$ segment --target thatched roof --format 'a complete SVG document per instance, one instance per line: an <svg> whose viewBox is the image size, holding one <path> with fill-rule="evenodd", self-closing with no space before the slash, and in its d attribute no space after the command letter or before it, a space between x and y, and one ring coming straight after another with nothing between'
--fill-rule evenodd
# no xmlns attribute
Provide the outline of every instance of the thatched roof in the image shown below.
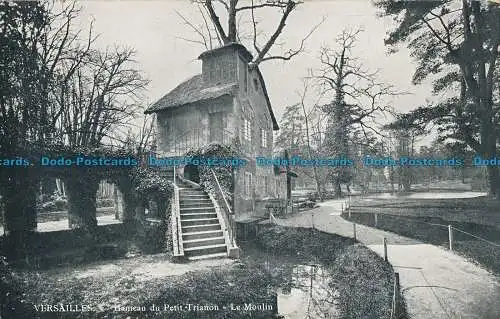
<svg viewBox="0 0 500 319"><path fill-rule="evenodd" d="M200 74L186 80L160 99L146 110L145 114L155 113L166 109L186 105L197 102L210 100L225 96L235 96L237 93L238 83L232 83L207 87ZM222 47L204 52L198 58L203 59L212 55L221 53L227 50L238 50L247 60L252 61L252 54L242 45L237 43L231 43ZM279 127L277 121L273 112L264 79L258 67L249 62L249 67L256 70L261 86L263 90L267 105L273 124L273 129L278 131Z"/></svg>
<svg viewBox="0 0 500 319"><path fill-rule="evenodd" d="M145 114L155 113L165 109L190 104L195 102L211 100L227 95L232 96L237 87L237 83L233 83L209 87L205 87L202 77L202 75L196 75L180 84L175 88L156 102L145 111Z"/></svg>

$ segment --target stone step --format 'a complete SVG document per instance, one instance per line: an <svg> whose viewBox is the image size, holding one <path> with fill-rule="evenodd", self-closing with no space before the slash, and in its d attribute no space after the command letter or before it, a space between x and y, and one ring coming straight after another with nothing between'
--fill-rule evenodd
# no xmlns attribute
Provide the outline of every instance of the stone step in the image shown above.
<svg viewBox="0 0 500 319"><path fill-rule="evenodd" d="M194 256L188 257L188 260L194 261L199 260L215 258L223 258L227 257L227 252L223 252L225 253L217 253L205 255Z"/></svg>
<svg viewBox="0 0 500 319"><path fill-rule="evenodd" d="M219 222L218 218L201 218L199 219L195 219L181 220L181 225L182 227L186 226L201 225L208 225L219 224Z"/></svg>
<svg viewBox="0 0 500 319"><path fill-rule="evenodd" d="M183 244L184 250L195 247L203 247L216 245L225 244L225 240L224 237L213 237L209 238L194 239L188 240L183 240Z"/></svg>
<svg viewBox="0 0 500 319"><path fill-rule="evenodd" d="M208 196L206 198L202 197L188 197L182 196L184 197L180 198L180 203L181 205L186 204L191 204L204 203L211 204L212 202Z"/></svg>
<svg viewBox="0 0 500 319"><path fill-rule="evenodd" d="M210 224L194 225L182 226L182 230L183 234L188 234L200 232L209 231L220 231L222 230L220 224L216 223L218 224Z"/></svg>
<svg viewBox="0 0 500 319"><path fill-rule="evenodd" d="M218 253L227 253L227 248L226 244L214 244L216 245L200 246L192 247L184 249L185 256L189 257L194 256L208 255Z"/></svg>
<svg viewBox="0 0 500 319"><path fill-rule="evenodd" d="M196 203L198 202L195 202L191 203L181 203L179 206L181 210L184 209L192 209L202 207L207 207L212 208L214 207L212 202L204 202Z"/></svg>
<svg viewBox="0 0 500 319"><path fill-rule="evenodd" d="M189 188L180 188L179 190L181 194L206 194L206 192L202 190L195 189Z"/></svg>
<svg viewBox="0 0 500 319"><path fill-rule="evenodd" d="M180 196L180 200L189 199L187 200L194 199L209 199L209 198L208 194L204 193L200 193L198 194L179 194Z"/></svg>
<svg viewBox="0 0 500 319"><path fill-rule="evenodd" d="M219 230L197 231L199 232L184 232L182 235L183 240L188 240L206 238L219 237L223 236L223 232L220 228Z"/></svg>
<svg viewBox="0 0 500 319"><path fill-rule="evenodd" d="M195 206L191 207L180 207L180 212L182 216L182 213L191 213L208 212L215 212L215 207L211 206L199 207L201 206Z"/></svg>
<svg viewBox="0 0 500 319"><path fill-rule="evenodd" d="M181 213L180 217L181 219L181 221L193 219L208 218L217 218L217 214L215 212L209 213L211 212L202 212L198 213Z"/></svg>

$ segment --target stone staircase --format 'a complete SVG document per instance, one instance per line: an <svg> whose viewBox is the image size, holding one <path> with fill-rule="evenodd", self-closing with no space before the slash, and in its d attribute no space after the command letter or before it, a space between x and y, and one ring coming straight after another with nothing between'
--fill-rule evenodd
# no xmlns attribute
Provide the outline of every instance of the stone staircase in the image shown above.
<svg viewBox="0 0 500 319"><path fill-rule="evenodd" d="M189 184L181 182L176 182L180 189L179 195L180 203L180 219L182 234L182 242L185 256L192 260L219 257L227 257L227 253L228 249L225 236L213 203L205 191L192 188Z"/></svg>
<svg viewBox="0 0 500 319"><path fill-rule="evenodd" d="M180 216L182 243L184 254L189 260L194 260L223 257L228 257L228 248L225 235L214 205L208 194L203 190L194 188L191 184L185 182L176 177L176 184L179 188ZM173 170L165 170L168 179L173 180Z"/></svg>

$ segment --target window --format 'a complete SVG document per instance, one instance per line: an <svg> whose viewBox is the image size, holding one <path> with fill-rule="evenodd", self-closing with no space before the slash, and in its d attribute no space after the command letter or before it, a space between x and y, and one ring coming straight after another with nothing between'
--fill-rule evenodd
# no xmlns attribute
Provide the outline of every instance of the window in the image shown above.
<svg viewBox="0 0 500 319"><path fill-rule="evenodd" d="M219 81L222 79L222 67L223 69L222 65L218 64L216 66L216 79L214 80Z"/></svg>
<svg viewBox="0 0 500 319"><path fill-rule="evenodd" d="M267 148L268 143L268 139L267 132L265 129L261 129L261 146L265 148Z"/></svg>
<svg viewBox="0 0 500 319"><path fill-rule="evenodd" d="M252 139L251 122L249 120L245 119L244 122L244 139L251 141Z"/></svg>
<svg viewBox="0 0 500 319"><path fill-rule="evenodd" d="M252 196L252 192L251 194L252 188L252 173L248 172L245 172L245 195L250 196Z"/></svg>
<svg viewBox="0 0 500 319"><path fill-rule="evenodd" d="M243 69L244 70L243 78L244 84L243 82L244 92L246 92L248 91L248 67L244 66Z"/></svg>
<svg viewBox="0 0 500 319"><path fill-rule="evenodd" d="M258 81L258 80L254 78L253 81L255 91L258 91L259 86Z"/></svg>
<svg viewBox="0 0 500 319"><path fill-rule="evenodd" d="M229 77L229 71L226 65L224 68L223 66L222 73L222 81L224 82L228 82L230 80Z"/></svg>

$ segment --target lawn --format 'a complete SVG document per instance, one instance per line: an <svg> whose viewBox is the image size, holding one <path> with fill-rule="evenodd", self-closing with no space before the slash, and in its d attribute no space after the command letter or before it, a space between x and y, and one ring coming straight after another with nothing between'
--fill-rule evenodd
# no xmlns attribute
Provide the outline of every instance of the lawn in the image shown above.
<svg viewBox="0 0 500 319"><path fill-rule="evenodd" d="M3 264L1 289L10 293L2 296L3 314L14 318L53 318L53 313L34 312L34 305L45 304L76 304L85 305L93 311L84 313L59 313L57 318L102 318L106 316L116 318L270 318L274 315L278 292L290 285L290 269L283 260L299 264L319 263L328 271L329 277L324 284L335 292L332 306L338 308L339 318L389 318L391 306L393 282L393 268L377 255L350 239L313 230L267 226L260 232L252 246L245 250L241 260L218 259L186 263L171 263L165 254L134 256L73 267L57 267L47 270L13 270ZM261 257L271 253L282 263L270 268ZM268 305L267 309L236 310L234 305ZM177 311L175 307L191 305L190 311ZM255 249L260 253L252 254ZM165 304L171 309L166 311Z"/></svg>

